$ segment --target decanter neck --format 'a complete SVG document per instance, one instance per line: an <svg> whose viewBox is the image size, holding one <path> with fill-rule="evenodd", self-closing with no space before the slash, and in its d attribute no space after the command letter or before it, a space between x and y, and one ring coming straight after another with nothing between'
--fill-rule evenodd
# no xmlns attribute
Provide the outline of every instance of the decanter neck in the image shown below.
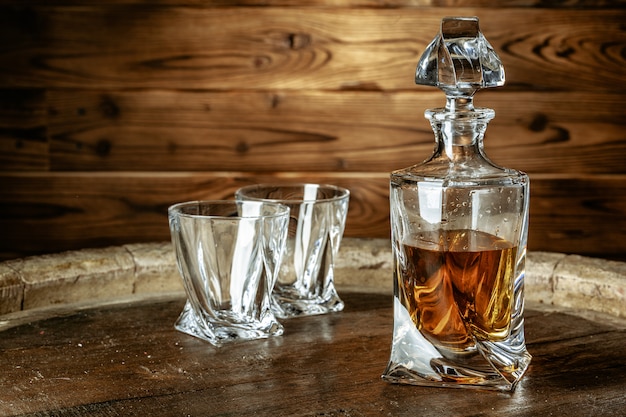
<svg viewBox="0 0 626 417"><path fill-rule="evenodd" d="M429 119L438 144L437 149L445 157L455 162L474 157L478 154L482 155L483 138L489 121L494 117L495 113L492 109L474 108L471 101L463 101L458 100L449 100L445 108L427 110L424 115Z"/></svg>
<svg viewBox="0 0 626 417"><path fill-rule="evenodd" d="M458 96L448 93L446 95L446 101L445 110L447 113L466 112L471 112L475 111L473 103L473 96L469 95L464 95Z"/></svg>

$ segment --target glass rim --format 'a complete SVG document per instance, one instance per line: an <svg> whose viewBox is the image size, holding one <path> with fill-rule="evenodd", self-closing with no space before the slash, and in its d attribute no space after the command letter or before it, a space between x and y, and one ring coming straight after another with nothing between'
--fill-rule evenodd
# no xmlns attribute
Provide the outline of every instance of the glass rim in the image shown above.
<svg viewBox="0 0 626 417"><path fill-rule="evenodd" d="M329 184L304 182L298 183L283 183L277 182L275 183L265 183L253 184L241 187L236 190L235 195L238 196L245 197L249 201L253 201L279 203L291 204L298 203L317 203L339 201L350 197L350 190L346 188ZM323 189L335 191L338 194L331 197L310 199L300 198L268 198L244 195L240 195L244 191L254 189L277 188L292 188L294 189L303 188L308 185L311 186L315 186L319 189Z"/></svg>
<svg viewBox="0 0 626 417"><path fill-rule="evenodd" d="M269 201L259 201L225 200L190 200L192 201L187 201L176 203L168 207L168 213L176 213L179 217L196 218L227 219L231 220L236 219L253 219L270 218L288 216L290 212L289 207L281 203ZM181 212L181 209L186 206L207 206L211 205L222 206L231 206L235 208L239 204L253 204L259 206L264 205L276 208L276 212L272 213L253 215L238 215L234 216L205 214L193 214Z"/></svg>

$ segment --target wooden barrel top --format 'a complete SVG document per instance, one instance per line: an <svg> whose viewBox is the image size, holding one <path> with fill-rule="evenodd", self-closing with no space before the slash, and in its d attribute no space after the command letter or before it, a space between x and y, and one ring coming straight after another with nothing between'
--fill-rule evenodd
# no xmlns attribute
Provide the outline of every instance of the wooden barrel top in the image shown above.
<svg viewBox="0 0 626 417"><path fill-rule="evenodd" d="M5 311L0 316L0 416L152 416L266 416L624 416L626 412L626 312L625 297L626 269L622 263L550 253L529 253L527 277L526 339L534 361L514 393L506 393L393 385L380 380L389 355L393 321L392 314L390 252L384 240L345 240L337 272L338 287L347 307L342 313L286 320L284 336L230 345L220 349L174 330L173 325L185 302L168 244L129 245L125 247L82 251L0 263L0 302Z"/></svg>

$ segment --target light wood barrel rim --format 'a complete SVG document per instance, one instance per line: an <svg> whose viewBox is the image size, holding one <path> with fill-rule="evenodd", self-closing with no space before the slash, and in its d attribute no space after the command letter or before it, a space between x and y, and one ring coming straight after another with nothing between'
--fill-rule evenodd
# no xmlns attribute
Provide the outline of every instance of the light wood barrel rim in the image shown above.
<svg viewBox="0 0 626 417"><path fill-rule="evenodd" d="M184 296L172 248L169 242L132 244L99 249L87 249L0 262L0 329L16 319L22 320L48 314L52 311L65 311L114 303ZM581 315L614 318L617 323L626 323L626 263L559 253L529 252L527 258L525 288L526 302L533 307L573 310ZM336 264L335 280L338 291L351 291L392 294L392 260L390 244L387 239L344 238Z"/></svg>

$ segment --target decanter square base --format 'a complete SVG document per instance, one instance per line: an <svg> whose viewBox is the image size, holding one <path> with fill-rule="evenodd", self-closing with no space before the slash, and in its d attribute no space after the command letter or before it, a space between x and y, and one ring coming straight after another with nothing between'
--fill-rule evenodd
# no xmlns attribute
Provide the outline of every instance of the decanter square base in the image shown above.
<svg viewBox="0 0 626 417"><path fill-rule="evenodd" d="M474 346L462 352L454 351L436 343L423 335L412 321L406 308L394 296L394 330L391 354L387 367L382 376L383 380L394 383L427 386L481 389L503 391L513 391L516 385L528 368L532 357L526 350L523 333L523 326L516 326L507 339L500 341L474 341Z"/></svg>

